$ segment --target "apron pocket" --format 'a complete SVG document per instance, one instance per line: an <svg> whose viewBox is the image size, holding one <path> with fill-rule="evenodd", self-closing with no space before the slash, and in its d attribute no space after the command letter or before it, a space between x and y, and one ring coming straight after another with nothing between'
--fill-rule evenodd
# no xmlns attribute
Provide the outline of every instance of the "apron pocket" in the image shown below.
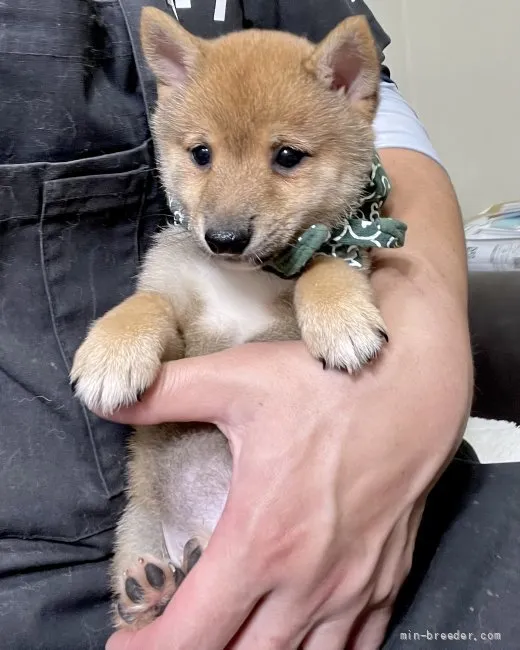
<svg viewBox="0 0 520 650"><path fill-rule="evenodd" d="M85 539L113 527L123 505L128 428L102 420L87 411L73 395L68 376L74 353L86 334L89 324L133 292L144 236L153 232L165 216L164 201L157 189L144 146L140 165L134 165L134 152L113 155L117 162L116 173L97 173L102 170L111 171L112 156L75 161L51 170L61 177L42 181L40 197L41 214L17 211L23 203L22 179L32 179L32 165L0 168L13 193L11 211L0 218L0 537L65 541ZM33 196L38 187L28 183L26 194Z"/></svg>
<svg viewBox="0 0 520 650"><path fill-rule="evenodd" d="M48 301L54 330L61 356L68 373L72 364L74 354L84 338L90 324L132 293L138 266L140 222L150 171L145 167L124 173L55 180L44 183L41 231L42 263ZM84 424L87 428L103 489L109 497L119 494L123 486L123 470L124 451L121 447L121 439L114 441L114 425L95 416L81 407Z"/></svg>

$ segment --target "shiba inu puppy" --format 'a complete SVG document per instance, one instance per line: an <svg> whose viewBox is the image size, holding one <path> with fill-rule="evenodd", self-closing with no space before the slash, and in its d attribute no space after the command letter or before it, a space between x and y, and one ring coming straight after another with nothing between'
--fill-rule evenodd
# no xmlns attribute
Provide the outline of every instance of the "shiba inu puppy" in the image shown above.
<svg viewBox="0 0 520 650"><path fill-rule="evenodd" d="M360 16L341 23L318 45L285 33L250 30L208 41L192 36L170 17L156 9L145 8L142 17L142 46L158 83L158 103L153 123L163 184L180 223L160 231L144 262L135 294L94 323L76 355L71 375L78 396L88 408L107 414L134 401L155 381L163 361L210 353L246 342L302 338L312 355L329 367L354 372L377 355L385 341L385 325L373 301L367 269L359 270L332 256L316 256L297 278L286 279L269 271L269 261L295 243L300 234L317 222L332 228L341 223L348 207L358 203L371 168L374 149L372 122L377 108L380 71L378 55L367 21ZM231 476L231 457L226 438L213 426L168 424L138 428L133 436L129 469L129 503L119 524L112 575L117 625L143 626L161 614L182 579L200 556L224 508Z"/></svg>

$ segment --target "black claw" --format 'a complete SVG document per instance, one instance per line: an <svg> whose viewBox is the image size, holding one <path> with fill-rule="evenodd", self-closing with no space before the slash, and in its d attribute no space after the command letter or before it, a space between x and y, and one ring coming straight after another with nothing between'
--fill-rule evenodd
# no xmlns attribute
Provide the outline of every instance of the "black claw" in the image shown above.
<svg viewBox="0 0 520 650"><path fill-rule="evenodd" d="M138 393L137 392L136 399L138 402L142 402L142 397L143 399L144 393L146 391L142 391Z"/></svg>
<svg viewBox="0 0 520 650"><path fill-rule="evenodd" d="M178 588L184 580L185 579L185 575L183 571L179 568L175 566L175 571L174 576L176 587Z"/></svg>
<svg viewBox="0 0 520 650"><path fill-rule="evenodd" d="M165 580L165 575L163 570L158 566L152 563L147 563L144 570L147 579L150 585L155 589L160 590L164 586Z"/></svg>
<svg viewBox="0 0 520 650"><path fill-rule="evenodd" d="M325 359L323 358L319 358L319 362L320 361L322 365L324 370L327 370L327 363Z"/></svg>
<svg viewBox="0 0 520 650"><path fill-rule="evenodd" d="M128 577L125 582L125 590L128 597L131 601L137 604L143 601L144 597L144 591L142 587L134 577Z"/></svg>
<svg viewBox="0 0 520 650"><path fill-rule="evenodd" d="M193 568L200 558L202 553L202 549L199 542L196 538L191 538L186 544L184 548L185 564L186 571L189 572Z"/></svg>
<svg viewBox="0 0 520 650"><path fill-rule="evenodd" d="M386 331L379 329L379 333L382 338L384 338L387 343L389 342L389 337Z"/></svg>
<svg viewBox="0 0 520 650"><path fill-rule="evenodd" d="M76 391L76 387L77 387L78 380L74 380L70 382L70 386L73 393L77 392Z"/></svg>
<svg viewBox="0 0 520 650"><path fill-rule="evenodd" d="M170 601L170 600L165 601L167 602L162 602L158 604L154 607L154 612L156 615L158 617L162 615L168 605Z"/></svg>
<svg viewBox="0 0 520 650"><path fill-rule="evenodd" d="M135 616L129 612L124 608L120 602L118 602L117 605L117 611L119 615L123 621L130 625L134 623L135 621Z"/></svg>

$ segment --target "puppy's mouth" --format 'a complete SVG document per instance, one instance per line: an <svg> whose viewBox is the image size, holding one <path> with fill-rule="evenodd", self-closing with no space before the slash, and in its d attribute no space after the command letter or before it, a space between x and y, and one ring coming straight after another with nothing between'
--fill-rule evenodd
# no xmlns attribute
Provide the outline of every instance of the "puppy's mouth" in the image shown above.
<svg viewBox="0 0 520 650"><path fill-rule="evenodd" d="M270 261L288 247L280 242L271 240L263 241L253 241L247 244L243 250L234 252L230 250L215 250L211 243L207 241L207 237L199 236L199 244L203 249L212 259L221 266L240 271L244 271L259 270L270 263Z"/></svg>
<svg viewBox="0 0 520 650"><path fill-rule="evenodd" d="M281 241L277 236L262 242L255 242L241 253L237 254L216 254L207 248L205 242L201 242L202 247L219 266L238 271L258 271L271 266L274 261L293 247L292 241L296 242L298 237L294 236L289 242Z"/></svg>
<svg viewBox="0 0 520 650"><path fill-rule="evenodd" d="M262 269L265 264L267 264L268 260L255 255L244 254L239 256L229 255L212 255L213 260L214 258L221 266L238 271L257 271Z"/></svg>

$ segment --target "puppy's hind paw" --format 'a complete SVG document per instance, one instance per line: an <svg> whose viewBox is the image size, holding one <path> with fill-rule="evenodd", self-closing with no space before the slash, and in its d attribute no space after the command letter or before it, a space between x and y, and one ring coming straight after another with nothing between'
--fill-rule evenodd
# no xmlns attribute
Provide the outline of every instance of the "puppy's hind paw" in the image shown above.
<svg viewBox="0 0 520 650"><path fill-rule="evenodd" d="M134 629L139 629L147 625L161 615L173 596L184 576L182 571L165 562L152 557L144 557L138 559L137 563L125 572L121 579L121 586L115 608L116 627L130 627Z"/></svg>

